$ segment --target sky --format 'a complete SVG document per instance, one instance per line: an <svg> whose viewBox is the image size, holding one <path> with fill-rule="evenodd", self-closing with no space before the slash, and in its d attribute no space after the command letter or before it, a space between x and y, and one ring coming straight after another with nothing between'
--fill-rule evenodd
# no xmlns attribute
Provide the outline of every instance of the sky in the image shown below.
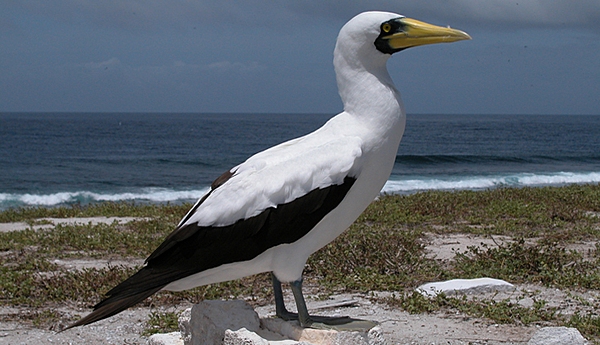
<svg viewBox="0 0 600 345"><path fill-rule="evenodd" d="M393 55L388 63L388 69L402 95L408 113L465 114L600 114L600 0L491 0L317 1L289 0L274 1L112 0L1 0L0 8L0 112L189 112L336 113L342 110L332 65L332 54L338 31L354 15L367 10L391 11L434 24L461 29L469 33L473 40L412 48Z"/></svg>

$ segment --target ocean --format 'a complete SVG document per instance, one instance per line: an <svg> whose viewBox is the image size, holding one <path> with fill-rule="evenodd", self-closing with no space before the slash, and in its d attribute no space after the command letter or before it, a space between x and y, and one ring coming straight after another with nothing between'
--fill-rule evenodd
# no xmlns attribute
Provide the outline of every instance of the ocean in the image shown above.
<svg viewBox="0 0 600 345"><path fill-rule="evenodd" d="M0 113L0 209L27 206L51 206L111 201L174 203L195 201L206 192L212 180L256 152L289 139L309 133L327 121L333 115L319 114L206 114L80 113ZM426 190L484 189L505 186L541 186L577 183L600 183L600 116L552 115L424 115L408 114L406 128L391 176L382 193L413 193Z"/></svg>

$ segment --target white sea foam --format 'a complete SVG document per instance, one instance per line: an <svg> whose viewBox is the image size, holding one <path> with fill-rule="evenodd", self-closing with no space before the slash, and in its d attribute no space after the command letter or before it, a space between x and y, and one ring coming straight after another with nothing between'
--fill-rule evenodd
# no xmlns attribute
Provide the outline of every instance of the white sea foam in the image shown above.
<svg viewBox="0 0 600 345"><path fill-rule="evenodd" d="M503 186L512 186L516 187L531 186L561 185L576 183L600 183L600 172L573 173L569 172L538 174L527 173L489 176L474 176L423 178L412 178L400 179L392 177L385 185L382 192L390 194L399 193L404 194L427 190L455 190L468 189L472 190L485 189ZM80 203L84 204L93 202L112 201L134 201L163 203L168 202L194 201L200 198L208 191L208 187L201 189L183 191L164 188L143 188L136 190L115 193L105 192L78 191L74 192L61 192L49 194L22 194L0 193L0 209L5 209L9 207L28 206L51 206Z"/></svg>
<svg viewBox="0 0 600 345"><path fill-rule="evenodd" d="M134 192L112 193L99 193L87 191L67 192L62 192L50 194L20 194L0 193L0 206L8 207L13 206L54 206L64 204L70 204L79 202L84 203L103 201L132 201L136 200L154 202L168 202L188 200L192 201L197 199L204 195L208 190L208 188L199 190L179 191L161 188L146 188Z"/></svg>
<svg viewBox="0 0 600 345"><path fill-rule="evenodd" d="M567 172L557 172L559 173L535 174L529 173L505 175L501 176L483 176L434 178L410 179L401 180L393 179L389 180L385 185L382 192L390 194L397 193L408 193L426 190L449 190L472 189L474 190L492 188L502 186L511 186L516 187L557 185L591 183L600 183L600 172L594 172L577 173Z"/></svg>

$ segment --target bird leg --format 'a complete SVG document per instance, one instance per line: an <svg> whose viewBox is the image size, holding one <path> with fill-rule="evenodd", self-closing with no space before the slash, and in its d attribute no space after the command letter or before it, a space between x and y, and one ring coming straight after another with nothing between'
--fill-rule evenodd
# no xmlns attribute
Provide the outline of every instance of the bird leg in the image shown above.
<svg viewBox="0 0 600 345"><path fill-rule="evenodd" d="M303 296L302 289L302 278L298 280L290 283L290 284L294 297L297 306L298 314L298 319L302 327L311 327L314 322L308 312L305 300Z"/></svg>
<svg viewBox="0 0 600 345"><path fill-rule="evenodd" d="M284 303L281 283L272 272L272 280L275 300L276 312L276 316L286 321L297 320L299 316L295 313L289 312L286 308Z"/></svg>
<svg viewBox="0 0 600 345"><path fill-rule="evenodd" d="M312 317L308 313L305 301L302 292L302 279L290 283L291 288L297 305L298 313L289 312L286 308L284 303L281 283L273 273L272 278L274 292L276 311L276 315L280 318L286 321L299 320L301 327L310 327L313 323Z"/></svg>
<svg viewBox="0 0 600 345"><path fill-rule="evenodd" d="M276 310L276 315L285 321L298 320L302 327L309 328L345 331L367 331L378 324L370 321L355 319L346 316L342 317L313 316L309 315L304 297L302 291L302 279L290 283L290 284L298 310L298 314L287 311L284 304L281 283L272 273L272 279L274 291Z"/></svg>

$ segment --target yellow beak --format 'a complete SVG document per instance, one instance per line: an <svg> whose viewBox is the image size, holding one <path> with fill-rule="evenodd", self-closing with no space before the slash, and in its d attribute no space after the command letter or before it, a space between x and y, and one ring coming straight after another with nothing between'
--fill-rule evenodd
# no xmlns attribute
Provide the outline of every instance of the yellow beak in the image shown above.
<svg viewBox="0 0 600 345"><path fill-rule="evenodd" d="M389 46L394 49L402 49L417 46L429 44L454 42L462 40L470 40L471 38L468 34L460 30L453 29L448 27L440 27L416 20L408 18L403 18L399 20L403 25L403 30L398 32L393 33L387 36L383 36L382 39L387 39L389 42Z"/></svg>

